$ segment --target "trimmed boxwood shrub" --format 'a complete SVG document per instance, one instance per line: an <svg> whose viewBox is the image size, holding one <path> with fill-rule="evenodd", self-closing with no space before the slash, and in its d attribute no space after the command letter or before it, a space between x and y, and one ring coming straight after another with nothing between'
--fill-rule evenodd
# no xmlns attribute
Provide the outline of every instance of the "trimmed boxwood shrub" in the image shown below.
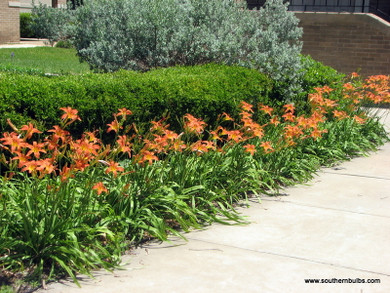
<svg viewBox="0 0 390 293"><path fill-rule="evenodd" d="M133 111L132 120L138 124L143 125L154 119L159 119L166 114L170 116L169 122L174 129L180 125L180 118L187 113L203 118L209 123L215 121L220 113L227 112L237 115L236 105L242 100L255 104L259 102L269 103L268 96L272 88L272 81L258 71L236 66L230 66L211 64L189 67L174 67L154 70L144 73L140 73L129 71L120 71L115 73L56 76L37 76L7 73L0 73L0 131L10 130L6 121L9 117L15 125L19 126L34 119L37 125L43 130L59 122L62 111L58 108L68 106L78 109L82 121L74 124L77 129L71 130L80 133L86 130L106 128L106 124L112 121L112 114L119 108L125 107Z"/></svg>
<svg viewBox="0 0 390 293"><path fill-rule="evenodd" d="M322 63L313 59L311 56L307 55L308 56L301 56L301 61L303 69L304 74L301 79L302 79L302 83L301 83L303 90L307 92L311 92L314 87L319 87L332 84L342 81L345 76L345 74L339 72L333 68L325 65Z"/></svg>

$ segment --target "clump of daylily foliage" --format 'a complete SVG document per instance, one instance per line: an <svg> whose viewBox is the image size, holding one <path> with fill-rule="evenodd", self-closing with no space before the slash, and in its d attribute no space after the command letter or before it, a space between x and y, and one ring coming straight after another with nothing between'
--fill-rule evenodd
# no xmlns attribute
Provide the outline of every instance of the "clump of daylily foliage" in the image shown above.
<svg viewBox="0 0 390 293"><path fill-rule="evenodd" d="M64 273L70 275L77 284L75 273L89 273L92 269L100 267L110 269L119 264L121 253L132 245L153 237L165 240L171 234L183 237L184 232L216 221L224 223L245 222L234 208L240 200L263 193L276 194L280 187L309 180L320 165L328 165L374 149L387 140L386 132L376 119L369 117L360 105L368 101L375 103L390 103L390 78L386 76L373 76L363 81L354 73L350 81L339 87L323 86L308 96L309 114L297 115L293 104L287 104L278 109L263 104L253 105L244 102L240 103L240 119L234 119L227 113L221 113L216 127L212 129L201 119L188 113L182 119L182 133L171 131L167 119L151 122L149 131L141 132L131 120L131 110L124 108L115 113L105 132L116 135L111 144L104 144L98 130L85 132L81 137L74 137L66 130L68 126L81 120L76 109L64 106L60 124L43 133L31 123L18 128L8 121L12 131L3 133L0 139L1 158L0 199L0 268L9 275L24 269L30 276L45 280Z"/></svg>

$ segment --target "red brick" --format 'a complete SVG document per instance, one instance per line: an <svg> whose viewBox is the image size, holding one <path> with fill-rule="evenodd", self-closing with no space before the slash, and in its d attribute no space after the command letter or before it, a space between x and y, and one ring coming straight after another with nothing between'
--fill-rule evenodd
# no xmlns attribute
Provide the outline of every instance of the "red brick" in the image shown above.
<svg viewBox="0 0 390 293"><path fill-rule="evenodd" d="M327 65L331 66L344 73L350 73L360 67L362 75L381 74L390 74L390 27L385 25L368 15L360 14L337 14L315 13L296 13L296 16L301 19L301 25L304 31L303 40L303 53L308 54Z"/></svg>
<svg viewBox="0 0 390 293"><path fill-rule="evenodd" d="M9 7L9 0L0 0L0 43L13 42L18 42L20 39L20 26L19 21L20 9L17 7Z"/></svg>

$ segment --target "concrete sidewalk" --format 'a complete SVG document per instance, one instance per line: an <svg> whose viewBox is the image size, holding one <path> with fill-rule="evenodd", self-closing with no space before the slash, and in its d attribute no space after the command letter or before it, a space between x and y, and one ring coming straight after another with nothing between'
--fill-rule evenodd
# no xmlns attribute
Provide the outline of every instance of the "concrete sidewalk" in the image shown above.
<svg viewBox="0 0 390 293"><path fill-rule="evenodd" d="M318 176L307 185L288 188L283 191L284 196L272 197L263 196L261 205L253 201L250 208L242 208L241 212L249 218L250 225L227 226L215 224L203 230L191 232L186 235L188 242L173 238L171 243L152 243L136 250L122 259L127 264L120 270L110 273L102 271L96 272L96 279L82 278L80 289L72 283L65 281L48 285L48 290L38 292L117 292L208 292L212 293L225 292L357 292L390 292L390 143L368 157L357 158L333 168L325 168L318 172ZM305 283L309 279L324 279L324 283ZM346 279L349 283L335 283L340 279ZM390 127L390 115L385 122ZM373 280L381 283L366 283Z"/></svg>
<svg viewBox="0 0 390 293"><path fill-rule="evenodd" d="M21 39L20 42L1 44L0 45L0 49L3 48L26 48L37 47L50 46L47 39Z"/></svg>

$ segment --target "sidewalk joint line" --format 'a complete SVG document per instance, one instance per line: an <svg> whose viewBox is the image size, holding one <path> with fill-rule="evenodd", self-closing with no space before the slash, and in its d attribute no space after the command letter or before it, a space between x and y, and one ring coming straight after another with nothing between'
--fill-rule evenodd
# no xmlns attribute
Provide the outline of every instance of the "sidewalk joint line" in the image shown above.
<svg viewBox="0 0 390 293"><path fill-rule="evenodd" d="M375 179L386 180L390 180L390 178L376 176L364 175L354 174L342 173L338 172L326 171L322 170L323 173L332 174L348 176L357 177L366 178Z"/></svg>
<svg viewBox="0 0 390 293"><path fill-rule="evenodd" d="M269 251L258 250L254 249L240 247L232 245L223 244L221 243L217 243L210 241L193 238L187 237L187 239L216 245L243 250L270 255L287 258L295 259L303 261L310 262L323 265L332 266L362 272L376 274L384 276L390 277L390 274L389 274L362 269L351 267L323 261L315 260L297 256L287 255Z"/></svg>
<svg viewBox="0 0 390 293"><path fill-rule="evenodd" d="M302 203L295 202L281 199L282 200L263 198L261 198L261 200L268 201L279 202L288 203L301 206L312 207L322 209L331 210L349 213L363 215L375 217L388 218L390 218L390 216L386 216L380 215L370 214L362 212L359 212L341 209L326 207L318 206Z"/></svg>

